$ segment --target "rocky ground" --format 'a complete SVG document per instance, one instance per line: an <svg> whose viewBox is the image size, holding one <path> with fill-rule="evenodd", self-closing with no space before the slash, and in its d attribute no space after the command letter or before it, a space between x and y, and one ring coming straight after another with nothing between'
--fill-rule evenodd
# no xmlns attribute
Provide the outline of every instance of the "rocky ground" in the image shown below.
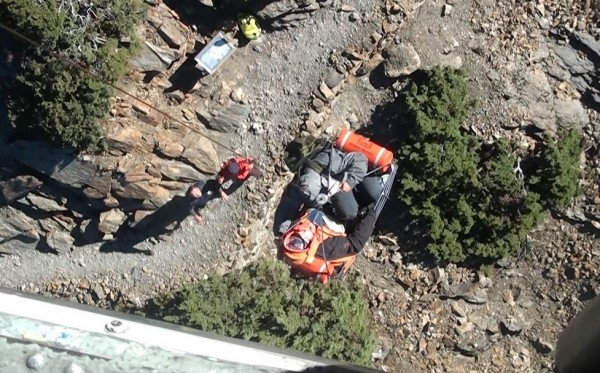
<svg viewBox="0 0 600 373"><path fill-rule="evenodd" d="M333 134L338 126L383 126L397 122L394 99L406 76L418 69L442 65L466 68L472 79L472 88L480 106L465 127L487 141L505 135L530 148L562 126L579 126L586 135L586 193L561 214L549 215L545 224L531 234L520 257L481 271L450 266L444 268L402 248L402 237L389 234L374 237L357 268L364 275L379 343L373 360L380 369L392 372L459 372L551 371L555 338L574 313L600 290L594 275L600 263L598 245L600 230L598 182L600 121L598 4L593 2L512 1L306 1L292 18L286 11L297 3L285 1L269 5L260 15L268 19L287 13L259 40L240 47L214 75L200 78L188 60L215 32L198 21L198 8L155 2L139 32L146 42L122 87L160 109L161 113L125 95L116 96L106 127L109 152L101 157L84 155L75 160L55 151L53 157L36 157L30 144L14 144L15 167L3 164L1 192L10 205L0 207L3 223L0 234L0 285L106 307L127 304L141 306L146 298L215 272L240 267L258 255L272 253L271 218L279 196L289 177L280 167L281 146L297 131ZM183 218L181 197L190 181L211 174L232 150L257 157L267 172L265 179L253 180L226 202L216 201L207 208L205 225L199 226ZM142 233L133 238L126 233L133 224ZM223 22L218 29L234 34L230 24ZM67 168L50 166L64 159L69 159ZM207 135L231 149L209 142Z"/></svg>

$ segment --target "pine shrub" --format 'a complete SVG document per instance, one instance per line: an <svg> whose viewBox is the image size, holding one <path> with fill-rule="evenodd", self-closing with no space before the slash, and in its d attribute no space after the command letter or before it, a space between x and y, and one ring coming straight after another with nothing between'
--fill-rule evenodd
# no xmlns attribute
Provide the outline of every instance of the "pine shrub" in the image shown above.
<svg viewBox="0 0 600 373"><path fill-rule="evenodd" d="M540 147L536 152L536 168L534 174L530 180L531 188L541 195L547 207L563 207L581 192L579 181L581 175L580 162L583 150L582 137L581 132L575 128L563 128L558 131L557 138L550 141L550 143Z"/></svg>
<svg viewBox="0 0 600 373"><path fill-rule="evenodd" d="M171 322L231 337L254 341L278 347L290 348L336 360L365 365L369 363L374 344L374 340L368 321L368 308L360 283L351 280L345 283L331 282L326 286L313 282L291 279L286 265L275 261L261 261L244 269L221 276L216 275L204 281L186 286L175 294L161 297L154 300L156 310L148 315Z"/></svg>
<svg viewBox="0 0 600 373"><path fill-rule="evenodd" d="M92 3L25 0L0 0L0 11L4 23L43 46L39 48L24 43L21 51L15 51L21 62L16 85L9 96L9 117L17 135L27 137L42 138L54 144L79 148L85 148L96 145L103 135L98 120L107 114L112 91L108 83L115 83L125 72L127 61L136 48L136 41L129 47L119 46L118 40L122 37L128 37L135 41L134 31L141 5L141 0L99 0ZM89 76L62 59L57 53L91 71L94 76Z"/></svg>
<svg viewBox="0 0 600 373"><path fill-rule="evenodd" d="M413 127L407 142L398 150L400 199L409 207L410 213L423 224L427 250L441 260L459 262L469 258L494 259L514 254L528 233L541 219L541 209L537 195L526 190L524 180L517 178L513 170L517 159L506 142L502 141L484 148L479 140L463 131L461 126L476 103L470 96L466 76L460 71L439 68L430 72L425 82L421 84L413 83L407 91L405 103L408 118Z"/></svg>

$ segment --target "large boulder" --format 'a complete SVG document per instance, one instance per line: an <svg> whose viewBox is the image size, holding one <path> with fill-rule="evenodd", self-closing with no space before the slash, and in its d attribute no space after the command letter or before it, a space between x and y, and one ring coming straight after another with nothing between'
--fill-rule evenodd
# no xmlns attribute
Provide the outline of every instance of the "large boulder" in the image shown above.
<svg viewBox="0 0 600 373"><path fill-rule="evenodd" d="M539 69L535 68L524 72L520 81L517 82L517 95L508 101L509 104L513 109L517 118L514 119L522 122L526 125L531 125L551 136L555 134L559 126L564 127L582 127L590 121L585 110L579 101L571 99L557 99L554 94L547 75Z"/></svg>
<svg viewBox="0 0 600 373"><path fill-rule="evenodd" d="M515 110L517 115L525 124L534 126L543 131L556 132L555 117L553 111L554 97L550 83L545 73L537 68L529 71L524 72L523 77L517 84L519 93L517 97L511 99L509 103Z"/></svg>
<svg viewBox="0 0 600 373"><path fill-rule="evenodd" d="M85 163L76 158L73 150L65 149L57 149L43 143L27 141L18 141L12 144L12 151L18 162L32 169L53 179L63 185L78 188L82 188L91 183L96 176L98 170L97 166L91 163Z"/></svg>
<svg viewBox="0 0 600 373"><path fill-rule="evenodd" d="M419 56L412 45L408 43L400 43L402 44L392 46L384 50L383 55L385 59L384 64L384 71L386 76L390 78L398 78L404 76L408 76L421 67L421 60Z"/></svg>
<svg viewBox="0 0 600 373"><path fill-rule="evenodd" d="M74 238L66 230L60 229L56 229L46 234L45 239L46 243L50 249L54 251L59 254L66 254L70 252L72 247L74 243Z"/></svg>
<svg viewBox="0 0 600 373"><path fill-rule="evenodd" d="M205 137L200 135L194 134L187 136L184 143L185 149L181 157L191 164L203 173L212 174L218 171L220 166L220 160L216 148L212 142Z"/></svg>
<svg viewBox="0 0 600 373"><path fill-rule="evenodd" d="M166 157L171 158L176 158L180 157L184 150L184 147L181 143L180 139L177 140L163 133L160 133L155 136L156 149L159 153Z"/></svg>

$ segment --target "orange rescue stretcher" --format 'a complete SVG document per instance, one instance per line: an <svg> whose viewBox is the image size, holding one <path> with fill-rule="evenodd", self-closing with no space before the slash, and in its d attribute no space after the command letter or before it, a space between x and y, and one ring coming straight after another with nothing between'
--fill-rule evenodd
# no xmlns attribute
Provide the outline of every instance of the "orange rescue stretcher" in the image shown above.
<svg viewBox="0 0 600 373"><path fill-rule="evenodd" d="M324 284L333 278L343 278L355 261L356 255L346 257L334 260L327 260L316 255L319 246L329 237L346 234L345 232L331 228L328 223L336 219L327 215L320 209L311 209L303 212L300 216L280 238L280 258L294 269L308 277L317 279ZM367 138L345 129L339 135L333 145L338 149L345 152L361 152L369 159L369 172L381 178L382 192L375 205L376 215L378 217L388 199L398 166L393 163L393 153L389 150L376 144ZM304 234L311 239L307 246L300 250L290 242L294 234Z"/></svg>

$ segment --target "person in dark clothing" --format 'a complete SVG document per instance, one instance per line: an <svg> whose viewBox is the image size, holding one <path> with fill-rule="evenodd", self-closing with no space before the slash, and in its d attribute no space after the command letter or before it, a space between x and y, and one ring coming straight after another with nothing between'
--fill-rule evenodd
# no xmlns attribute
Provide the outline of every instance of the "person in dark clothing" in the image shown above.
<svg viewBox="0 0 600 373"><path fill-rule="evenodd" d="M197 223L201 224L204 220L203 215L199 211L206 206L209 201L218 196L218 193L220 189L220 183L216 180L201 180L192 185L188 190L187 195L190 199L189 208L190 214L193 216Z"/></svg>
<svg viewBox="0 0 600 373"><path fill-rule="evenodd" d="M344 236L334 236L326 238L317 251L316 255L327 260L333 260L357 254L361 252L374 230L376 218L375 204L370 204L366 210L365 214L360 219L352 232Z"/></svg>

